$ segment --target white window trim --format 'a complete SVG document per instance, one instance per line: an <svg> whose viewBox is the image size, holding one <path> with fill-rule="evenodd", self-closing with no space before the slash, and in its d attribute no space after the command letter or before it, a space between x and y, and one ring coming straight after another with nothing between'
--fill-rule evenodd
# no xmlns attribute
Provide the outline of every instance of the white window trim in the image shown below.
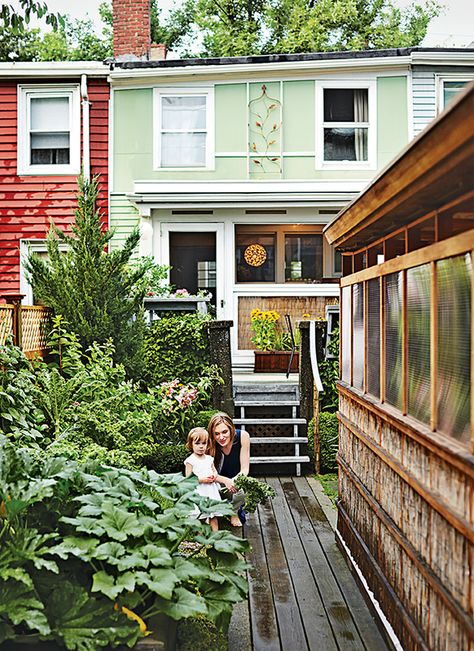
<svg viewBox="0 0 474 651"><path fill-rule="evenodd" d="M334 170L373 170L377 169L376 142L377 120L376 79L358 80L342 79L340 80L315 80L315 166L317 170L325 169ZM368 134L368 161L324 161L324 89L368 89L368 102L369 120L367 124ZM357 123L343 123L333 122L333 126L350 126Z"/></svg>
<svg viewBox="0 0 474 651"><path fill-rule="evenodd" d="M19 176L38 175L50 175L54 176L67 175L78 175L80 171L80 102L79 85L63 84L53 85L19 85L18 90L18 155L17 172ZM70 145L70 163L61 165L30 165L30 132L29 128L30 106L31 97L65 97L69 97Z"/></svg>
<svg viewBox="0 0 474 651"><path fill-rule="evenodd" d="M446 82L457 81L468 82L474 79L474 74L470 71L465 73L451 73L435 74L435 81L436 103L437 115L441 113L445 109L444 102L444 83Z"/></svg>
<svg viewBox="0 0 474 651"><path fill-rule="evenodd" d="M153 105L154 127L153 167L154 171L211 171L215 169L215 152L214 87L206 87L180 88L169 87L165 88L155 88ZM192 166L188 167L184 166L174 167L162 166L161 161L161 101L163 97L181 97L184 96L206 96L206 161L205 166Z"/></svg>

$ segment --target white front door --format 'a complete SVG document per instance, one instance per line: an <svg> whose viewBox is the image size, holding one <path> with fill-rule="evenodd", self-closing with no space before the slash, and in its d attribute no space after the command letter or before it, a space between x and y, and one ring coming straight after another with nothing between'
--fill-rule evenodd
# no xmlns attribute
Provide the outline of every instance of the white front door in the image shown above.
<svg viewBox="0 0 474 651"><path fill-rule="evenodd" d="M177 289L186 288L192 295L201 290L207 291L212 295L211 302L216 308L216 319L224 319L225 296L224 292L226 271L224 261L224 227L223 223L182 222L184 223L161 223L161 262L171 266L170 281Z"/></svg>

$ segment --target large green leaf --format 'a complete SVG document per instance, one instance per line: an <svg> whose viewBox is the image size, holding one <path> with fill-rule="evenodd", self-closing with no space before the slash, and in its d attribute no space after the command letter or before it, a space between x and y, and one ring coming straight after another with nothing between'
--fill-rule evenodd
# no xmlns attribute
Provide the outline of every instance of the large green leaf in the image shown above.
<svg viewBox="0 0 474 651"><path fill-rule="evenodd" d="M6 582L9 578L16 582L23 583L27 588L34 589L33 582L29 574L23 568L17 567L0 567L0 579Z"/></svg>
<svg viewBox="0 0 474 651"><path fill-rule="evenodd" d="M171 599L172 597L174 588L179 581L179 579L175 572L171 569L153 569L148 572L137 572L135 576L138 585L144 585L154 593L165 599Z"/></svg>
<svg viewBox="0 0 474 651"><path fill-rule="evenodd" d="M65 523L70 524L78 531L80 531L98 536L102 536L105 532L104 527L98 522L97 518L91 517L82 517L84 516L70 517L65 516L61 518L60 517L60 521Z"/></svg>
<svg viewBox="0 0 474 651"><path fill-rule="evenodd" d="M109 537L115 540L124 541L130 536L139 536L143 534L144 528L135 514L130 513L126 510L109 503L106 508L103 509L103 513L100 522Z"/></svg>
<svg viewBox="0 0 474 651"><path fill-rule="evenodd" d="M53 590L47 601L47 610L56 639L62 640L69 651L95 651L99 648L114 644L123 643L132 646L141 635L137 623L129 620L122 614L114 610L113 602L96 599L88 595L84 589L65 580Z"/></svg>
<svg viewBox="0 0 474 651"><path fill-rule="evenodd" d="M96 538L88 538L82 537L68 536L64 538L63 542L50 548L49 553L57 555L61 558L65 559L72 555L84 560L88 560L94 556L94 552L99 544L99 540Z"/></svg>
<svg viewBox="0 0 474 651"><path fill-rule="evenodd" d="M158 597L156 598L154 606L164 613L168 615L173 619L178 620L189 617L201 615L207 615L207 607L204 598L182 587L178 587L174 592L172 601Z"/></svg>
<svg viewBox="0 0 474 651"><path fill-rule="evenodd" d="M99 592L107 596L112 600L115 600L118 595L125 591L129 592L133 592L135 588L135 575L131 572L126 572L115 578L104 571L98 571L93 576L93 584L91 590L93 592Z"/></svg>
<svg viewBox="0 0 474 651"><path fill-rule="evenodd" d="M204 545L212 547L218 551L228 553L230 554L243 553L247 550L249 546L247 541L241 538L235 536L226 531L220 531L214 532L210 531L210 532L196 536L196 541Z"/></svg>
<svg viewBox="0 0 474 651"><path fill-rule="evenodd" d="M46 636L50 631L50 627L44 612L44 607L42 602L38 599L33 590L20 583L10 581L5 582L0 582L0 616L4 613L7 617L14 625L25 624L30 630L37 631Z"/></svg>

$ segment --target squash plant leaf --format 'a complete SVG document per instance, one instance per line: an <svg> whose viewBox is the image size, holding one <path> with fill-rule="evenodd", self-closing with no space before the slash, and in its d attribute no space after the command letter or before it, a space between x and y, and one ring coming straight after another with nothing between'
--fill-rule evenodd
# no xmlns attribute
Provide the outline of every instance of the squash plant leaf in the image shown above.
<svg viewBox="0 0 474 651"><path fill-rule="evenodd" d="M179 581L179 579L175 572L171 569L153 569L148 572L136 572L136 580L138 585L144 585L153 592L163 598L169 600L172 598L174 588Z"/></svg>
<svg viewBox="0 0 474 651"><path fill-rule="evenodd" d="M135 578L133 572L127 572L120 575L116 578L108 574L104 571L98 571L93 576L93 584L90 592L100 592L112 600L115 600L117 596L124 591L131 592L135 589Z"/></svg>
<svg viewBox="0 0 474 651"><path fill-rule="evenodd" d="M231 554L240 553L244 553L249 547L248 542L245 540L232 535L229 536L228 532L224 531L217 531L199 535L196 537L196 541L204 545L211 545L215 550Z"/></svg>
<svg viewBox="0 0 474 651"><path fill-rule="evenodd" d="M176 620L202 615L207 615L208 611L204 598L182 587L180 587L174 590L172 601L157 597L155 601L154 607Z"/></svg>
<svg viewBox="0 0 474 651"><path fill-rule="evenodd" d="M118 507L108 502L107 505L104 505L103 512L100 522L110 538L120 541L124 541L130 536L138 536L142 535L144 529L136 515L128 512L126 509Z"/></svg>
<svg viewBox="0 0 474 651"><path fill-rule="evenodd" d="M113 642L115 646L120 641L131 646L140 638L140 631L137 623L131 621L120 613L114 610L112 602L93 598L82 588L78 584L74 585L67 580L54 588L47 601L47 611L56 639L61 640L69 651L97 651L98 648L107 646Z"/></svg>
<svg viewBox="0 0 474 651"><path fill-rule="evenodd" d="M49 553L57 555L62 559L67 559L70 555L75 556L83 560L88 560L93 556L93 552L97 547L100 541L96 538L85 538L73 536L68 536L60 543L50 548Z"/></svg>
<svg viewBox="0 0 474 651"><path fill-rule="evenodd" d="M0 620L9 619L13 625L25 624L30 630L46 635L50 633L50 627L44 611L44 606L31 589L19 583L10 582L0 583Z"/></svg>

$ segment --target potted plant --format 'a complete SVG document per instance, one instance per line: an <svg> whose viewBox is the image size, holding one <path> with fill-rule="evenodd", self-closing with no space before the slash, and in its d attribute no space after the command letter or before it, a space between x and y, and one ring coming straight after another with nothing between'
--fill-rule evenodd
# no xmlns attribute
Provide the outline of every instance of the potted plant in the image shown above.
<svg viewBox="0 0 474 651"><path fill-rule="evenodd" d="M290 361L292 345L290 334L279 330L277 325L280 318L280 314L273 310L263 311L256 307L250 314L251 320L251 327L254 333L252 341L256 349L254 352L255 356L254 372L286 372ZM292 359L290 371L295 372L298 370L299 359L298 352L295 351Z"/></svg>

